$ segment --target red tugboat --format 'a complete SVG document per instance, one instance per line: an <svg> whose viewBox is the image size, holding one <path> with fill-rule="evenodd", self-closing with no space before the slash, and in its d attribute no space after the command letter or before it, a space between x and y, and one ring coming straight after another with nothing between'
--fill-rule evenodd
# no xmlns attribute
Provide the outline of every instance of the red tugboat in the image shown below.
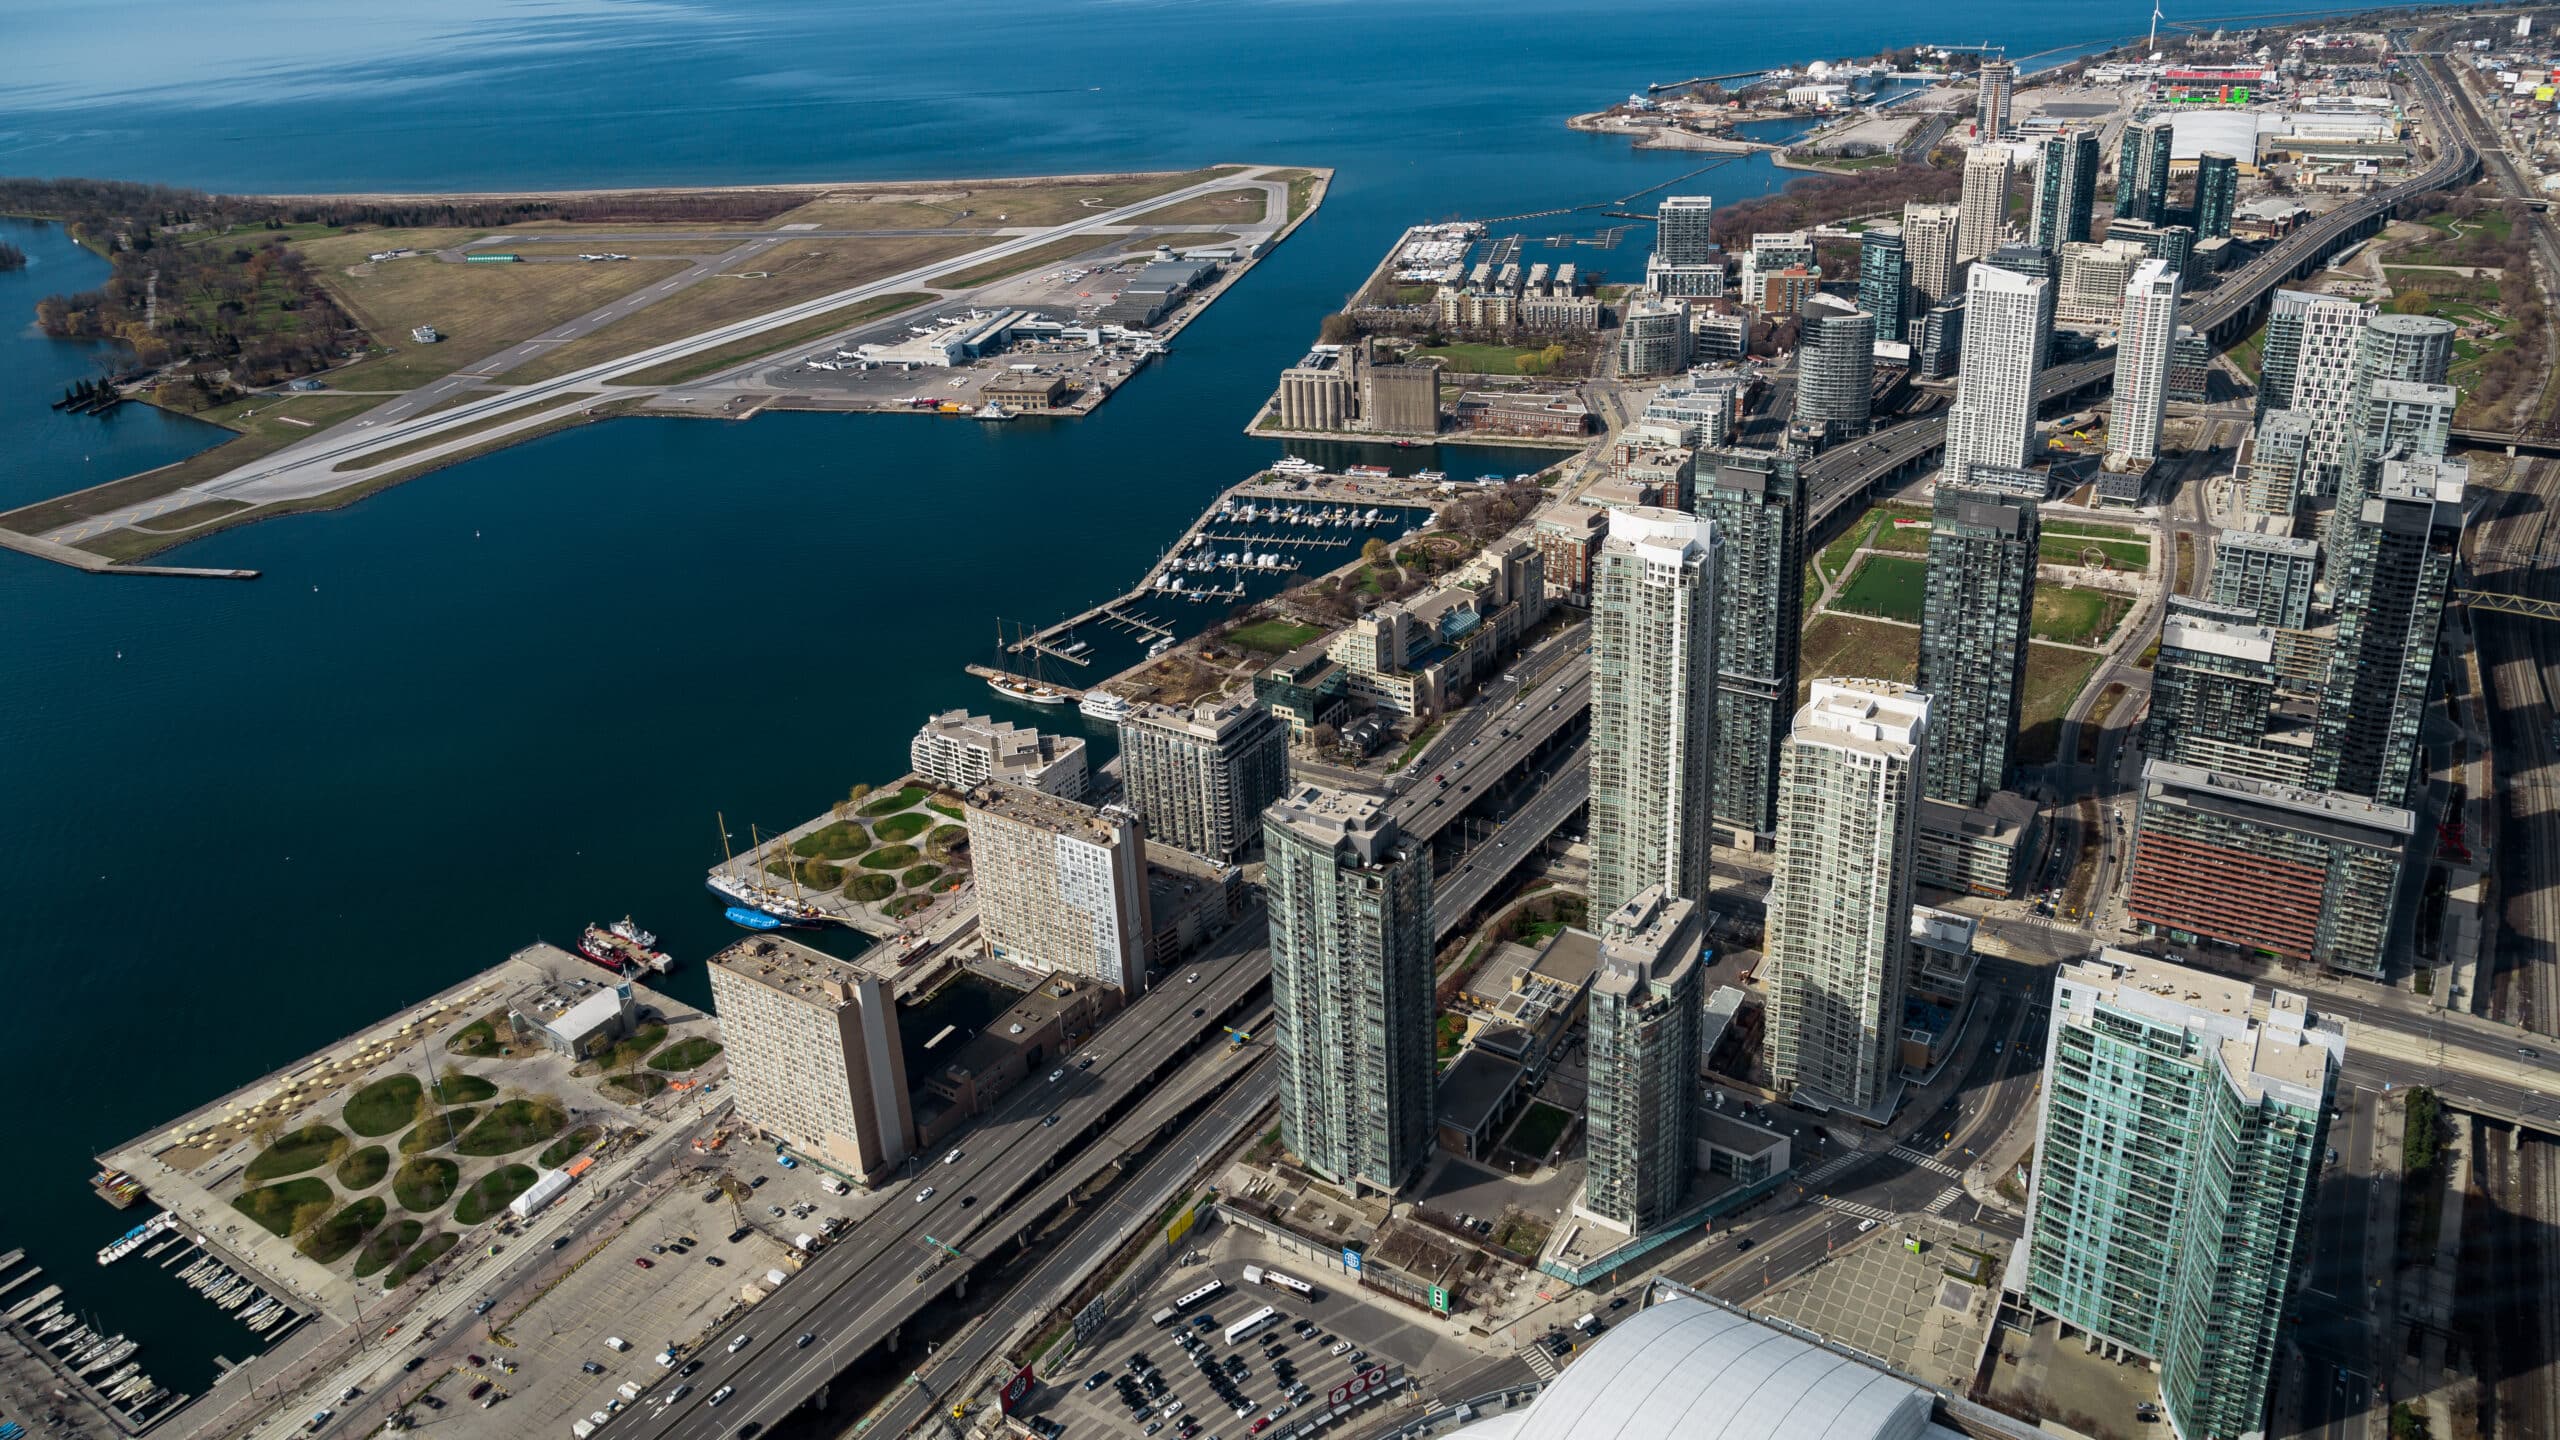
<svg viewBox="0 0 2560 1440"><path fill-rule="evenodd" d="M656 937L627 917L609 927L591 924L585 927L577 947L580 954L592 962L618 975L647 971L663 974L672 970L674 962L670 956L652 948Z"/></svg>

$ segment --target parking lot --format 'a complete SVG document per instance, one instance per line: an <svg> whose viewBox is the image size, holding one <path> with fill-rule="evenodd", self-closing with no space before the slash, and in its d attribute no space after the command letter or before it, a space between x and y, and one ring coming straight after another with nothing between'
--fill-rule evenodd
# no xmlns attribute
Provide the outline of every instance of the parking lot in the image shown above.
<svg viewBox="0 0 2560 1440"><path fill-rule="evenodd" d="M902 1194L834 1196L822 1187L822 1174L805 1163L784 1167L770 1150L733 1144L727 1152L703 1158L752 1186L748 1199L735 1207L704 1177L674 1188L618 1234L581 1256L568 1275L506 1323L495 1338L430 1387L433 1400L408 1407L415 1428L454 1437L508 1437L569 1428L601 1411L612 1417L635 1402L620 1389L628 1382L649 1399L685 1379L654 1362L670 1345L689 1345L742 1306L741 1289L777 1269L792 1274L793 1236L820 1231L830 1217L853 1217Z"/></svg>
<svg viewBox="0 0 2560 1440"><path fill-rule="evenodd" d="M1286 1424L1310 1403L1321 1410L1332 1390L1370 1367L1415 1374L1453 1371L1484 1359L1429 1323L1426 1316L1368 1294L1339 1274L1260 1255L1262 1247L1227 1231L1203 1264L1175 1266L1132 1314L1104 1331L1055 1385L1036 1390L1025 1410L1034 1421L1056 1424L1055 1435L1159 1437L1163 1440L1235 1440ZM1244 1279L1247 1265L1273 1269L1314 1285L1314 1297ZM1175 1324L1158 1328L1152 1317L1215 1280L1217 1293L1181 1312ZM1276 1313L1275 1322L1230 1344L1225 1332L1269 1305ZM1222 1372L1224 1389L1203 1370L1204 1362Z"/></svg>

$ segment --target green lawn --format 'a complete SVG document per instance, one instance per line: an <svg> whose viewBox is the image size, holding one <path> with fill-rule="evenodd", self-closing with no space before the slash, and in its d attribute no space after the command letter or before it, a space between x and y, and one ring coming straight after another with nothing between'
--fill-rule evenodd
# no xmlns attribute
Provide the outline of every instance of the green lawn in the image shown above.
<svg viewBox="0 0 2560 1440"><path fill-rule="evenodd" d="M405 1161L393 1179L393 1194L403 1209L429 1214L441 1210L451 1199L459 1183L459 1167L454 1161L437 1157L420 1156Z"/></svg>
<svg viewBox="0 0 2560 1440"><path fill-rule="evenodd" d="M2092 653L2039 644L2031 645L2020 722L2020 735L2015 760L2021 764L2043 764L2053 762L2059 745L2060 722L2087 683L2102 657Z"/></svg>
<svg viewBox="0 0 2560 1440"><path fill-rule="evenodd" d="M375 1231L366 1243L353 1268L354 1275L361 1277L370 1275L382 1269L415 1242L425 1227L418 1220L404 1218Z"/></svg>
<svg viewBox="0 0 2560 1440"><path fill-rule="evenodd" d="M837 821L801 837L790 845L791 852L806 859L837 861L849 859L869 848L871 841L868 830L858 821Z"/></svg>
<svg viewBox="0 0 2560 1440"><path fill-rule="evenodd" d="M1410 763L1429 743L1441 727L1443 719L1435 718L1416 734L1399 755L1396 765L1400 767Z"/></svg>
<svg viewBox="0 0 2560 1440"><path fill-rule="evenodd" d="M1831 604L1834 610L1917 623L1922 616L1925 600L1927 568L1925 561L1879 554L1866 557Z"/></svg>
<svg viewBox="0 0 2560 1440"><path fill-rule="evenodd" d="M1563 1133L1572 1118L1570 1112L1542 1101L1532 1101L1511 1131L1509 1147L1524 1155L1541 1158Z"/></svg>
<svg viewBox="0 0 2560 1440"><path fill-rule="evenodd" d="M472 1106L438 1113L422 1122L400 1141L399 1149L405 1154L414 1154L442 1147L467 1129L477 1112Z"/></svg>
<svg viewBox="0 0 2560 1440"><path fill-rule="evenodd" d="M703 1036L694 1036L677 1042L658 1053L648 1062L652 1070L671 1073L682 1073L698 1068L721 1053L723 1047L719 1042Z"/></svg>
<svg viewBox="0 0 2560 1440"><path fill-rule="evenodd" d="M601 1127L592 1125L583 1125L556 1140L541 1153L536 1162L541 1168L552 1169L565 1165L592 1146L602 1135Z"/></svg>
<svg viewBox="0 0 2560 1440"><path fill-rule="evenodd" d="M890 844L866 854L859 863L863 868L880 871L901 870L914 864L921 858L915 846L907 844Z"/></svg>
<svg viewBox="0 0 2560 1440"><path fill-rule="evenodd" d="M412 1122L417 1116L417 1102L422 1090L421 1082L413 1075L402 1073L384 1077L361 1088L347 1102L344 1113L346 1126L358 1136L377 1137L395 1133Z"/></svg>
<svg viewBox="0 0 2560 1440"><path fill-rule="evenodd" d="M911 840L925 830L930 822L930 816L912 811L881 818L872 828L880 840L887 842L903 842Z"/></svg>
<svg viewBox="0 0 2560 1440"><path fill-rule="evenodd" d="M601 1068L610 1071L625 1070L640 1063L664 1041L668 1028L662 1023L653 1021L641 1025L597 1059Z"/></svg>
<svg viewBox="0 0 2560 1440"><path fill-rule="evenodd" d="M925 799L927 792L922 787L908 786L894 793L872 796L858 809L861 816L876 818L912 808Z"/></svg>
<svg viewBox="0 0 2560 1440"><path fill-rule="evenodd" d="M281 1136L247 1164L243 1179L252 1185L314 1169L334 1161L345 1153L350 1143L343 1133L328 1125L313 1125Z"/></svg>
<svg viewBox="0 0 2560 1440"><path fill-rule="evenodd" d="M510 1154L558 1135L566 1124L566 1113L556 1101L541 1096L504 1101L496 1106L454 1145L457 1153L469 1156L492 1156Z"/></svg>
<svg viewBox="0 0 2560 1440"><path fill-rule="evenodd" d="M271 1233L287 1238L317 1221L336 1200L327 1181L306 1176L248 1190L232 1201L233 1207Z"/></svg>
<svg viewBox="0 0 2560 1440"><path fill-rule="evenodd" d="M1439 359L1450 372L1512 375L1526 373L1520 366L1521 359L1538 357L1544 346L1511 346L1483 343L1456 343L1438 347L1416 347L1409 356L1410 360Z"/></svg>
<svg viewBox="0 0 2560 1440"><path fill-rule="evenodd" d="M1819 585L1843 573L1857 550L1865 546L1883 518L1869 511L1852 520L1845 531L1819 552L1814 563L1817 580L1808 589L1818 589Z"/></svg>
<svg viewBox="0 0 2560 1440"><path fill-rule="evenodd" d="M2099 644L2109 636L2130 606L2130 598L2108 591L2071 587L2041 586L2035 591L2032 636L2037 640L2080 645Z"/></svg>
<svg viewBox="0 0 2560 1440"><path fill-rule="evenodd" d="M464 1027L456 1033L448 1047L452 1052L469 1056L492 1056L499 1053L501 1046L497 1038L492 1020L484 1017Z"/></svg>
<svg viewBox="0 0 2560 1440"><path fill-rule="evenodd" d="M380 1182L389 1169L390 1157L386 1147L375 1145L354 1151L338 1166L337 1179L340 1186L350 1192L365 1190Z"/></svg>
<svg viewBox="0 0 2560 1440"><path fill-rule="evenodd" d="M331 1263L347 1254L384 1218L386 1207L380 1197L365 1197L347 1206L331 1216L302 1240L297 1247L302 1253L323 1264Z"/></svg>
<svg viewBox="0 0 2560 1440"><path fill-rule="evenodd" d="M1934 531L1927 525L1897 526L1887 523L1877 528L1869 545L1872 550L1911 554L1926 554Z"/></svg>
<svg viewBox="0 0 2560 1440"><path fill-rule="evenodd" d="M455 1208L455 1220L464 1225L475 1225L504 1212L508 1204L536 1181L536 1172L529 1167L519 1163L504 1166L484 1176L465 1191Z"/></svg>
<svg viewBox="0 0 2560 1440"><path fill-rule="evenodd" d="M1269 618L1238 627L1226 637L1233 643L1244 648L1272 654L1287 653L1313 641L1323 633L1317 626L1276 618Z"/></svg>
<svg viewBox="0 0 2560 1440"><path fill-rule="evenodd" d="M844 887L843 893L850 899L860 902L876 902L884 900L897 892L898 884L894 877L884 874L872 873L856 875Z"/></svg>
<svg viewBox="0 0 2560 1440"><path fill-rule="evenodd" d="M2039 558L2044 564L2081 565L2092 550L2104 555L2109 563L2107 568L2140 571L2147 568L2151 549L2147 542L2110 539L2070 534L2056 534L2047 532L2040 539Z"/></svg>
<svg viewBox="0 0 2560 1440"><path fill-rule="evenodd" d="M2266 335L2262 325L2242 340L2230 346L2226 352L2237 367L2254 383L2259 380L2261 371L2261 357Z"/></svg>
<svg viewBox="0 0 2560 1440"><path fill-rule="evenodd" d="M956 849L963 845L967 837L967 831L965 825L942 825L935 828L926 839L924 848L927 855L938 861L950 861Z"/></svg>
<svg viewBox="0 0 2560 1440"><path fill-rule="evenodd" d="M498 1092L498 1086L485 1078L449 1069L434 1087L434 1097L438 1102L448 1105L474 1104L494 1097Z"/></svg>
<svg viewBox="0 0 2560 1440"><path fill-rule="evenodd" d="M606 1082L607 1087L635 1102L647 1100L664 1091L668 1083L663 1076L643 1071L615 1076Z"/></svg>
<svg viewBox="0 0 2560 1440"><path fill-rule="evenodd" d="M383 1282L383 1289L393 1289L415 1274L424 1269L452 1249L458 1238L455 1234L439 1232L430 1235L410 1249L397 1266L386 1275Z"/></svg>
<svg viewBox="0 0 2560 1440"><path fill-rule="evenodd" d="M920 889L929 885L943 873L942 866L931 864L922 864L905 871L900 877L901 887L909 889Z"/></svg>

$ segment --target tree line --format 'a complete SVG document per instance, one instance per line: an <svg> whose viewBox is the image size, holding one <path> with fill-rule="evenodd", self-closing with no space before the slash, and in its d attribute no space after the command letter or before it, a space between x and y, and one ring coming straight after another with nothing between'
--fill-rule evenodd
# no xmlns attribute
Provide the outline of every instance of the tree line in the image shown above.
<svg viewBox="0 0 2560 1440"><path fill-rule="evenodd" d="M55 338L115 339L131 347L141 365L176 368L192 403L219 402L235 387L263 387L329 367L365 343L362 329L329 293L283 232L300 227L495 228L541 220L600 223L764 221L804 201L802 194L759 191L638 192L560 197L240 197L138 182L0 177L0 212L54 219L78 242L109 260L112 274L94 290L46 295L35 306L39 328ZM0 270L25 263L14 247L0 246Z"/></svg>

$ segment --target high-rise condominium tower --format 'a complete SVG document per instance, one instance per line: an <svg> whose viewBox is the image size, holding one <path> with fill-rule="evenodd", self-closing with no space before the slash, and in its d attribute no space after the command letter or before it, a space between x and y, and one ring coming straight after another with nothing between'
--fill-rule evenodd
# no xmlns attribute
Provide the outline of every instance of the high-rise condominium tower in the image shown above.
<svg viewBox="0 0 2560 1440"><path fill-rule="evenodd" d="M1434 1131L1436 1066L1430 861L1408 847L1378 797L1308 785L1275 803L1265 815L1265 892L1269 912L1272 1003L1284 1144L1318 1175L1353 1190L1395 1191L1427 1157Z"/></svg>
<svg viewBox="0 0 2560 1440"><path fill-rule="evenodd" d="M1873 680L1817 680L1791 731L1782 762L1781 809L1775 872L1767 903L1768 1047L1773 1076L1782 1088L1813 1092L1864 1112L1883 1106L1893 1089L1907 980L1911 899L1923 775L1930 738L1931 698L1905 685Z"/></svg>
<svg viewBox="0 0 2560 1440"><path fill-rule="evenodd" d="M2327 1118L2345 1048L2340 1029L2313 1016L2304 997L2279 990L2266 999L2263 1020L2247 982L2113 949L2067 966L2058 978L2048 1033L2034 1186L2027 1223L2028 1301L2099 1344L2153 1360L2175 1432L2189 1440L2237 1440L2264 1430L2287 1293L2326 1139Z"/></svg>
<svg viewBox="0 0 2560 1440"><path fill-rule="evenodd" d="M1988 266L1977 267L1967 297L1961 365L1955 402L1947 420L1944 477L1960 482L1972 466L2021 467L2030 460L2036 407L2034 394L2049 283L2040 278Z"/></svg>
<svg viewBox="0 0 2560 1440"><path fill-rule="evenodd" d="M1699 1094L1703 908L1690 900L1667 898L1658 886L1644 889L1601 922L1598 972L1593 979L1588 1011L1586 1184L1579 1210L1598 1221L1629 1234L1641 1234L1680 1212L1691 1173Z"/></svg>
<svg viewBox="0 0 2560 1440"><path fill-rule="evenodd" d="M1614 511L1596 563L1592 607L1592 726L1590 776L1591 909L1611 912L1642 889L1659 884L1672 897L1704 901L1707 893L1715 763L1719 536L1708 518L1665 509L1635 506Z"/></svg>

